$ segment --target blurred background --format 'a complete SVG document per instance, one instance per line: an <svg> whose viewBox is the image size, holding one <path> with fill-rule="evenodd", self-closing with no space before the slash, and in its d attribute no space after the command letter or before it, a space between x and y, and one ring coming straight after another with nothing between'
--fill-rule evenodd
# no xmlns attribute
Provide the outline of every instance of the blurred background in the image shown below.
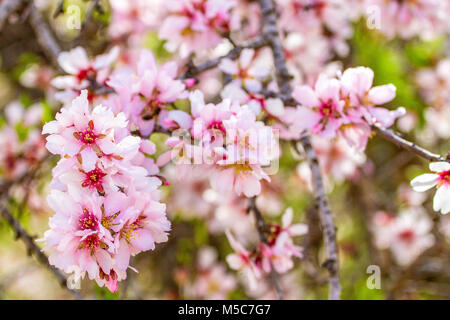
<svg viewBox="0 0 450 320"><path fill-rule="evenodd" d="M375 136L370 141L365 155L352 154L340 143L331 144L318 139L314 142L326 179L329 200L337 227L343 299L450 299L450 217L432 211L432 193L414 193L408 182L419 174L427 171L427 162ZM162 188L169 218L173 223L168 242L158 245L155 251L142 253L132 259L132 264L140 273L129 272L126 280L121 282L117 293L113 294L89 280L83 280L80 293L86 298L99 299L248 299L276 298L270 282L261 281L256 289L249 289L241 275L227 267L225 258L232 250L224 234L224 229L229 228L246 244L256 243L257 236L253 218L246 213L247 202L238 198L227 198L210 189L207 175L196 171L177 182L175 168L168 166L161 173L171 184ZM60 72L40 44L26 0L0 24L0 180L1 202L33 237L41 238L48 227L48 219L53 214L46 204L52 170L58 158L47 154L44 138L40 134L43 123L52 120L59 107L50 80ZM397 97L389 104L393 108L404 106L408 113L397 122L395 129L409 139L437 153L447 154L450 149L450 42L446 33L431 38L391 39L376 30L369 30L365 16L357 16L351 22L352 34L346 41L349 51L344 57L334 55L326 60L327 68L365 66L375 70L375 85L393 83L397 88ZM322 233L310 188L310 173L303 158L287 142L283 147L279 170L270 184L265 184L257 202L267 221L280 222L282 213L288 208L293 208L295 223L306 223L309 228L308 234L295 240L303 247L304 259L295 259L295 267L280 278L287 299L327 299L327 272L319 265L323 258ZM60 11L60 0L40 0L34 2L45 22L64 51L81 44L91 56L102 53L113 44L125 40L111 37L108 30L114 21L114 9L108 1L103 1L89 13L91 1L65 0ZM71 299L71 294L61 286L55 276L33 256L29 256L26 248L5 219L0 218L0 299ZM140 39L140 46L152 50L160 63L174 56L164 49L164 43L152 29ZM390 219L398 219L403 227L397 243L383 244L383 225ZM70 4L79 7L82 21L87 21L81 30L67 28L68 10ZM380 266L381 288L369 288L367 280L374 272L366 269L372 265ZM163 134L153 134L151 138L159 148L156 157L167 149ZM413 213L414 219L402 217L405 212ZM210 87L211 97L218 94Z"/></svg>

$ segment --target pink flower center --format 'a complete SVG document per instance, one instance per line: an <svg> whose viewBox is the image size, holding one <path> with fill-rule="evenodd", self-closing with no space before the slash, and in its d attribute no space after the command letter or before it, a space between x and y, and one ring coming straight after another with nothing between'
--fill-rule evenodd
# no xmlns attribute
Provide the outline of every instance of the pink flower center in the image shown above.
<svg viewBox="0 0 450 320"><path fill-rule="evenodd" d="M95 71L93 67L88 67L90 68L80 70L76 76L78 80L79 84L80 83L84 80L88 78L90 78L94 77L95 73Z"/></svg>
<svg viewBox="0 0 450 320"><path fill-rule="evenodd" d="M409 229L402 231L398 236L402 241L407 243L410 244L414 241L415 235L414 231L410 229Z"/></svg>
<svg viewBox="0 0 450 320"><path fill-rule="evenodd" d="M328 118L328 117L332 117L336 118L337 116L334 104L331 102L325 102L327 103L323 103L320 107L320 109L319 111L322 116Z"/></svg>
<svg viewBox="0 0 450 320"><path fill-rule="evenodd" d="M83 211L83 215L81 215L78 222L79 222L79 228L82 230L97 230L98 226L98 222L97 219L88 209L84 208Z"/></svg>
<svg viewBox="0 0 450 320"><path fill-rule="evenodd" d="M95 143L96 137L95 133L91 130L89 129L83 132L82 131L81 137L81 141L86 144L91 144Z"/></svg>
<svg viewBox="0 0 450 320"><path fill-rule="evenodd" d="M90 250L98 248L100 244L100 241L97 234L94 234L87 236L83 241L82 247L90 249Z"/></svg>
<svg viewBox="0 0 450 320"><path fill-rule="evenodd" d="M212 122L208 125L208 129L217 130L218 130L225 134L226 132L226 130L222 122L223 121L217 121L217 120Z"/></svg>
<svg viewBox="0 0 450 320"><path fill-rule="evenodd" d="M94 124L92 120L90 120L88 124L88 128L87 128L83 131L74 132L74 137L78 140L87 145L91 145L95 143L97 138L99 138L100 137L96 135L94 131Z"/></svg>
<svg viewBox="0 0 450 320"><path fill-rule="evenodd" d="M281 232L282 230L282 228L278 225L274 224L270 224L269 227L269 231L268 242L269 246L271 246L275 245L277 238Z"/></svg>
<svg viewBox="0 0 450 320"><path fill-rule="evenodd" d="M103 190L102 184L103 182L103 177L107 175L106 174L98 168L95 168L95 169L88 172L84 172L85 176L85 178L82 184L82 187L90 187L97 188L101 193Z"/></svg>
<svg viewBox="0 0 450 320"><path fill-rule="evenodd" d="M439 173L439 186L444 185L450 185L450 170L448 170Z"/></svg>

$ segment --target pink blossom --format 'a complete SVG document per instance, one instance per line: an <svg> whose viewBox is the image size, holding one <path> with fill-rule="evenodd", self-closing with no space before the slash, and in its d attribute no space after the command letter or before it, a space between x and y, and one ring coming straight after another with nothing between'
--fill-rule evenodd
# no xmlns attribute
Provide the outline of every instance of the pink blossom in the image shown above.
<svg viewBox="0 0 450 320"><path fill-rule="evenodd" d="M377 26L388 38L392 38L398 36L404 39L408 39L416 36L420 36L424 38L429 38L435 36L441 32L445 31L448 25L444 13L448 4L446 1L436 0L397 1L372 0L365 0L366 7L372 6L376 6L379 15L377 18L379 22Z"/></svg>
<svg viewBox="0 0 450 320"><path fill-rule="evenodd" d="M247 251L231 234L227 229L226 231L226 235L230 244L233 249L235 253L229 254L226 258L227 262L232 270L237 270L242 271L244 275L247 279L251 287L256 286L256 282L261 276L261 269L256 266L252 261L250 252Z"/></svg>
<svg viewBox="0 0 450 320"><path fill-rule="evenodd" d="M122 68L114 71L107 83L110 86L116 91L118 95L115 99L120 107L119 110L124 112L126 116L130 119L129 125L134 125L138 127L142 135L149 135L153 130L156 121L155 117L169 104L174 102L179 99L184 97L185 86L181 81L176 79L178 68L174 62L168 62L158 68L154 57L150 50L141 50L135 71L128 68Z"/></svg>
<svg viewBox="0 0 450 320"><path fill-rule="evenodd" d="M165 48L171 52L178 50L181 57L187 57L190 53L212 48L222 41L222 36L228 33L237 27L237 21L231 19L230 14L230 10L234 5L234 1L214 0L172 0L165 3L169 13L165 18L159 31L159 37L167 41Z"/></svg>
<svg viewBox="0 0 450 320"><path fill-rule="evenodd" d="M51 83L55 88L65 90L61 92L59 92L54 96L60 101L65 102L69 101L76 97L82 89L89 89L89 97L91 101L95 94L90 88L105 85L105 81L107 80L110 70L110 66L115 62L119 54L119 48L117 47L112 48L108 53L97 56L94 60L90 60L82 47L77 47L68 52L62 52L58 57L58 62L61 67L68 75L60 76L53 79Z"/></svg>
<svg viewBox="0 0 450 320"><path fill-rule="evenodd" d="M376 240L376 245L381 249L385 249L389 248L393 254L395 259L400 266L407 266L414 262L424 251L432 246L435 242L434 237L431 233L432 223L423 210L417 208L408 210L402 211L399 216L394 217L384 213L379 213L375 216L373 228Z"/></svg>
<svg viewBox="0 0 450 320"><path fill-rule="evenodd" d="M241 53L239 58L236 62L230 59L223 59L220 63L218 67L224 72L231 75L232 79L232 83L234 83L245 88L246 89L251 92L259 92L262 87L261 81L269 75L270 70L265 66L260 63L259 66L255 60L255 51L252 49L244 49Z"/></svg>
<svg viewBox="0 0 450 320"><path fill-rule="evenodd" d="M82 165L84 170L90 171L95 169L95 164L98 158L104 155L110 155L119 157L118 150L114 142L114 129L126 128L127 122L123 113L116 115L108 108L100 105L96 106L91 112L89 108L89 103L87 97L87 90L83 90L80 96L74 99L70 107L65 107L56 115L56 119L46 124L43 129L43 134L49 134L46 145L49 151L55 154L72 156L77 156L79 161Z"/></svg>

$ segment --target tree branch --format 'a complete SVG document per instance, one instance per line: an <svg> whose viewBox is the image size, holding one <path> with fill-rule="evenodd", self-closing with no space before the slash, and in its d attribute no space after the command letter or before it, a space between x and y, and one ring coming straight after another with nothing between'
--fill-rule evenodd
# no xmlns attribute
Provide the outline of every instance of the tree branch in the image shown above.
<svg viewBox="0 0 450 320"><path fill-rule="evenodd" d="M307 160L312 172L312 180L316 202L320 210L320 218L324 236L326 255L326 259L323 266L328 269L329 275L329 298L334 300L340 298L341 287L339 277L338 249L336 238L336 230L332 215L328 203L321 173L316 153L312 147L310 138L307 136L299 139L305 151ZM277 14L273 0L259 0L262 15L263 27L263 34L272 50L275 63L276 76L277 82L281 95L286 99L292 99L292 88L290 84L291 76L288 70L281 40L278 33L277 24Z"/></svg>
<svg viewBox="0 0 450 320"><path fill-rule="evenodd" d="M225 55L214 59L209 60L200 64L196 66L191 63L187 65L187 71L178 78L185 79L194 77L199 74L203 72L214 68L218 66L223 59L227 58L232 60L238 58L240 54L244 49L249 48L255 49L260 48L266 45L267 43L264 37L258 37L249 41L247 44L236 46L232 49Z"/></svg>
<svg viewBox="0 0 450 320"><path fill-rule="evenodd" d="M35 243L33 237L28 234L14 217L11 213L5 206L1 205L0 212L16 233L16 237L22 239L27 248L27 251L30 256L34 254L36 258L54 274L59 281L62 287L66 288L74 297L74 298L79 300L82 299L80 294L74 290L67 287L67 279L63 273L50 264L47 257Z"/></svg>
<svg viewBox="0 0 450 320"><path fill-rule="evenodd" d="M251 210L254 214L256 221L256 226L258 231L259 237L261 242L268 244L268 241L265 232L268 229L264 221L262 214L256 205L256 197L249 198L249 205L247 209L248 214ZM280 285L278 280L278 276L273 267L271 265L270 277L275 289L279 299L281 300L285 299Z"/></svg>
<svg viewBox="0 0 450 320"><path fill-rule="evenodd" d="M61 51L60 47L46 22L42 18L41 14L32 1L29 6L30 12L29 21L35 32L37 40L43 51L47 57L54 66L60 70L60 67L58 61L58 56Z"/></svg>
<svg viewBox="0 0 450 320"><path fill-rule="evenodd" d="M372 125L372 129L383 138L393 143L399 147L409 151L429 161L433 161L437 162L441 161L450 162L450 158L447 154L447 157L444 157L438 154L435 154L419 146L412 142L400 137L397 133L390 129L384 129L379 127L375 125Z"/></svg>

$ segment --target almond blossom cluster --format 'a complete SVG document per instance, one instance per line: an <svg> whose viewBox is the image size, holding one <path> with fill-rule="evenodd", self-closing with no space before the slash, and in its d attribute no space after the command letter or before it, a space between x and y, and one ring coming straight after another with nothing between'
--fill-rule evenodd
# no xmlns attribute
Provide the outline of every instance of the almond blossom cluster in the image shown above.
<svg viewBox="0 0 450 320"><path fill-rule="evenodd" d="M188 117L184 114L177 110L170 110L171 104L177 100L185 97L185 84L181 81L176 79L178 68L175 62L168 62L158 68L154 57L151 51L147 50L142 50L139 54L137 62L135 66L127 66L116 69L111 75L107 82L108 86L115 90L115 93L108 96L108 104L113 106L115 112L123 112L129 120L128 126L132 130L138 130L142 136L146 136L150 135L157 124L166 129L167 129L174 123L170 119L177 120L183 126L183 121Z"/></svg>
<svg viewBox="0 0 450 320"><path fill-rule="evenodd" d="M397 263L402 266L407 266L414 262L424 251L434 245L435 241L433 234L431 232L433 225L431 220L421 208L413 208L402 211L397 217L381 211L376 213L372 222L372 231L375 237L375 243L378 248L383 249L390 249Z"/></svg>
<svg viewBox="0 0 450 320"><path fill-rule="evenodd" d="M261 188L261 179L270 181L268 174L264 171L264 167L268 167L279 157L279 147L274 130L260 121L256 121L256 115L249 107L227 99L216 105L211 103L205 104L203 94L197 90L190 94L192 120L186 113L178 110L177 118L172 118L178 128L190 129L190 135L186 140L176 136L171 137L166 142L172 149L158 158L158 164L162 165L173 159L179 165L186 165L191 164L204 166L212 169L210 181L213 188L223 193L233 191L238 195L244 195L250 197L260 194ZM191 145L191 137L196 140Z"/></svg>
<svg viewBox="0 0 450 320"><path fill-rule="evenodd" d="M320 41L320 39L327 41L327 51L333 51L337 53L341 56L347 55L349 50L348 46L345 41L352 36L353 31L350 23L353 17L350 13L352 11L348 6L347 1L341 0L277 0L281 10L280 23L281 27L289 32L294 32L300 34L307 34Z"/></svg>
<svg viewBox="0 0 450 320"><path fill-rule="evenodd" d="M103 90L111 70L111 66L119 56L119 47L114 47L107 53L97 56L94 60L90 60L84 48L80 47L76 47L70 51L61 53L58 57L58 62L61 69L68 74L56 77L51 81L52 86L62 91L56 92L55 98L64 103L69 102L80 94L83 89L88 90L88 98L92 101L99 91Z"/></svg>
<svg viewBox="0 0 450 320"><path fill-rule="evenodd" d="M178 51L180 56L184 58L193 52L200 52L203 50L210 49L222 42L223 37L229 35L230 31L237 29L239 26L239 21L235 15L231 15L230 11L235 5L235 1L221 0L170 0L163 3L168 12L164 17L159 32L160 39L167 40L165 47L168 51L173 52Z"/></svg>
<svg viewBox="0 0 450 320"><path fill-rule="evenodd" d="M44 157L46 153L45 148L45 141L36 127L41 124L42 118L41 105L35 104L25 109L23 105L18 101L13 101L5 107L4 113L5 113L6 122L4 126L0 128L0 180L13 180L18 179L27 172L30 168L34 168Z"/></svg>
<svg viewBox="0 0 450 320"><path fill-rule="evenodd" d="M242 272L251 287L256 287L257 281L265 274L270 273L272 269L279 273L285 273L293 268L293 264L292 257L302 258L302 248L295 245L293 241L293 237L306 234L308 229L306 225L302 224L292 224L293 212L289 207L285 212L282 218L282 225L274 224L267 225L267 242L261 242L253 250L249 251L227 230L226 234L234 253L227 256L226 260L231 268Z"/></svg>
<svg viewBox="0 0 450 320"><path fill-rule="evenodd" d="M110 108L100 105L90 108L87 90L82 90L81 94L57 113L55 120L45 124L42 133L48 135L46 147L50 152L62 156L53 172L52 189L47 201L56 214L49 219L50 230L46 231L43 239L46 243L44 250L49 253L49 263L67 273L73 273L75 279L84 278L86 274L100 286L106 286L112 293L118 289L118 281L125 279L127 269L132 268L129 264L130 256L155 248L155 244L167 241L170 223L166 217L165 204L161 203L158 188L162 183L152 172L142 165L143 152L153 153L155 148L152 143L130 134L127 128L127 120L124 113L114 114Z"/></svg>
<svg viewBox="0 0 450 320"><path fill-rule="evenodd" d="M205 246L199 250L197 262L198 268L195 279L185 285L185 294L189 297L199 299L205 299L222 300L227 299L229 293L238 286L234 275L226 272L225 265L217 261L217 252L214 248Z"/></svg>
<svg viewBox="0 0 450 320"><path fill-rule="evenodd" d="M377 16L371 17L380 29L388 38L392 38L396 36L406 39L416 36L427 38L432 37L447 31L449 27L446 15L449 9L449 5L448 1L436 0L394 0L390 1L380 0L365 0L365 8L375 8L378 10L369 10L366 12Z"/></svg>
<svg viewBox="0 0 450 320"><path fill-rule="evenodd" d="M331 78L323 74L318 79L313 88L305 85L295 87L293 96L300 104L297 109L286 112L283 119L289 126L289 134L298 135L306 133L315 134L326 139L333 139L339 136L343 137L349 145L359 150L364 150L371 133L371 125L376 125L382 128L388 128L394 123L395 119L404 114L404 107L393 111L383 107L377 107L390 101L395 97L396 87L391 84L372 87L374 73L369 67L348 68L339 78Z"/></svg>
<svg viewBox="0 0 450 320"><path fill-rule="evenodd" d="M425 111L426 126L424 132L427 140L435 141L439 138L448 139L450 136L450 127L448 124L450 120L450 58L447 58L440 61L435 67L422 69L417 74L416 80L421 90L422 97L429 106Z"/></svg>

